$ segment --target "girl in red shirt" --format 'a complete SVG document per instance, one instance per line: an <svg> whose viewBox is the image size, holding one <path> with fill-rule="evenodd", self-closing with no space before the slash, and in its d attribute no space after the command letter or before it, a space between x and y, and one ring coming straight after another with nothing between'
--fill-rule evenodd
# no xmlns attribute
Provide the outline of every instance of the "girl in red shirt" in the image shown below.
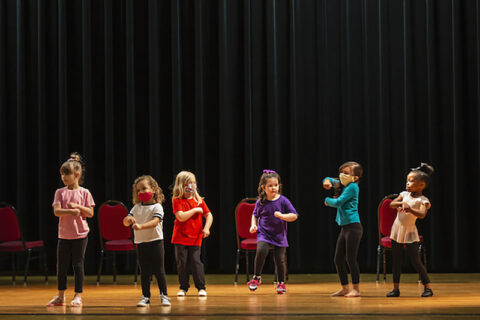
<svg viewBox="0 0 480 320"><path fill-rule="evenodd" d="M199 194L197 190L197 182L194 174L187 171L181 171L176 177L173 192L172 202L173 212L175 215L174 228L172 236L172 242L175 246L175 253L180 286L177 296L185 296L189 288L189 271L191 270L196 288L199 296L206 296L205 283L204 266L200 259L201 247L202 239L210 236L210 228L213 221L213 217L204 200ZM205 225L203 225L203 218L205 218Z"/></svg>

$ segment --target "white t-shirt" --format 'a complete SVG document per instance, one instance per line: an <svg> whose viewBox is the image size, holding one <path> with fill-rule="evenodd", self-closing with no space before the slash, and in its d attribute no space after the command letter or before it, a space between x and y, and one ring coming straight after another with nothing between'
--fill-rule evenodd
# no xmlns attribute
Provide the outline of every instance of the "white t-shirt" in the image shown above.
<svg viewBox="0 0 480 320"><path fill-rule="evenodd" d="M134 230L134 241L136 244L141 243L154 241L163 239L163 221L164 213L162 205L158 203L147 205L139 203L135 205L131 210L129 215L133 216L138 224L143 224L151 221L154 217L158 217L160 221L156 227L147 229L139 230Z"/></svg>
<svg viewBox="0 0 480 320"><path fill-rule="evenodd" d="M417 219L417 216L405 211L400 206L397 210L397 216L392 226L391 231L390 238L398 243L411 243L420 241L415 223ZM423 195L419 197L412 197L410 192L405 191L399 194L402 196L402 202L408 204L411 208L416 209L420 209L422 204L426 205L430 203L428 198Z"/></svg>

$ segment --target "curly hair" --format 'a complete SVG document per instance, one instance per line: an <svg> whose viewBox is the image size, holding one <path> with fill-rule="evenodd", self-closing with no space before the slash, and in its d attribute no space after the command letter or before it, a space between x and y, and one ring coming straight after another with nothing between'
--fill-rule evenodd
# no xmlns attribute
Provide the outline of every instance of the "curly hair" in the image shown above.
<svg viewBox="0 0 480 320"><path fill-rule="evenodd" d="M139 198L138 197L136 189L137 184L142 181L147 181L151 188L153 192L153 197L156 203L162 203L166 200L164 196L163 191L160 187L157 182L152 176L148 175L143 175L141 176L136 178L132 186L132 200L133 204L137 204L141 202Z"/></svg>

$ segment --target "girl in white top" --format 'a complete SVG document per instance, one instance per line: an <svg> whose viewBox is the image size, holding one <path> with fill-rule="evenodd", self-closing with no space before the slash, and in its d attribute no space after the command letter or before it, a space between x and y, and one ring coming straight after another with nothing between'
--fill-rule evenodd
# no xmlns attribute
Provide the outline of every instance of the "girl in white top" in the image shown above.
<svg viewBox="0 0 480 320"><path fill-rule="evenodd" d="M422 162L420 167L412 169L407 177L406 190L390 203L390 208L397 208L397 216L392 226L390 237L392 241L393 266L392 268L394 287L393 291L388 293L386 297L396 297L400 296L399 285L401 271L403 248L405 247L411 262L414 267L420 275L424 287L424 291L421 296L424 297L429 297L433 296L433 292L430 287L430 281L425 267L420 260L419 251L419 241L420 241L415 223L417 218L424 219L431 206L429 199L423 195L423 191L428 185L430 177L434 170L431 166Z"/></svg>

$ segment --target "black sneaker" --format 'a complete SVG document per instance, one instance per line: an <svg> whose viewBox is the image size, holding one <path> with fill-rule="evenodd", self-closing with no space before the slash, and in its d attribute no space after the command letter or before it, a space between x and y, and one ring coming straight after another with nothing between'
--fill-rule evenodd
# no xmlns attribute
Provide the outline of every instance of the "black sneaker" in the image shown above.
<svg viewBox="0 0 480 320"><path fill-rule="evenodd" d="M429 288L425 288L423 293L422 293L421 297L432 297L433 295L433 291Z"/></svg>
<svg viewBox="0 0 480 320"><path fill-rule="evenodd" d="M398 289L394 289L385 296L387 297L399 297L400 295L400 290Z"/></svg>

